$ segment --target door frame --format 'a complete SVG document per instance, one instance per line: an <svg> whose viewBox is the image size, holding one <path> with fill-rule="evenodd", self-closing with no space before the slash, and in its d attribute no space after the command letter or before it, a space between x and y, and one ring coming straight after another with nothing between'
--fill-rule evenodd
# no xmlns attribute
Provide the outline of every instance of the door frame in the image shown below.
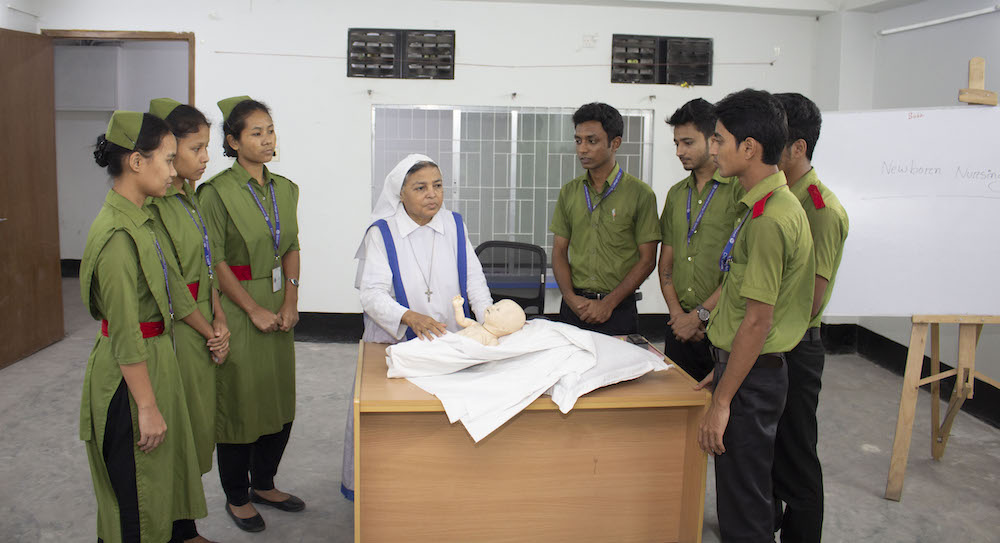
<svg viewBox="0 0 1000 543"><path fill-rule="evenodd" d="M72 30L50 29L41 29L41 35L56 39L82 39L105 40L133 40L156 41L186 41L188 45L188 104L195 104L195 36L193 32L129 31Z"/></svg>

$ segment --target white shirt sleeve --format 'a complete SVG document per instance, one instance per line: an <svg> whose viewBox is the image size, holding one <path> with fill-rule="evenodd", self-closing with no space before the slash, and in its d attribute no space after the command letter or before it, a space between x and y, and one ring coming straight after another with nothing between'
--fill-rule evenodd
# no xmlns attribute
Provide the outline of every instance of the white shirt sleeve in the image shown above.
<svg viewBox="0 0 1000 543"><path fill-rule="evenodd" d="M467 229L463 223L462 227L466 230L465 234L467 265L467 287L470 307L478 319L482 319L486 308L494 303L480 262L469 240Z"/></svg>
<svg viewBox="0 0 1000 543"><path fill-rule="evenodd" d="M363 311L382 328L399 340L405 335L406 327L400 320L407 310L393 298L392 274L381 233L377 228L371 228L366 235L365 242L366 258L361 278L360 299Z"/></svg>

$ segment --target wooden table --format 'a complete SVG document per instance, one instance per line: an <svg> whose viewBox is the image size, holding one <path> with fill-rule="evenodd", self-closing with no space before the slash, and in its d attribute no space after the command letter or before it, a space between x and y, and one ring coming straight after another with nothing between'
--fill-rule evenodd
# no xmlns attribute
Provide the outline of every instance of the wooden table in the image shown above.
<svg viewBox="0 0 1000 543"><path fill-rule="evenodd" d="M697 428L711 398L706 391L692 391L694 380L676 366L665 372L650 373L636 380L599 389L580 398L571 412L563 416L549 397L544 395L477 445L460 423L450 424L439 400L406 380L386 378L385 345L360 343L354 401L355 493L355 541L392 542L572 541L577 542L696 542L701 541L707 458L697 445Z"/></svg>

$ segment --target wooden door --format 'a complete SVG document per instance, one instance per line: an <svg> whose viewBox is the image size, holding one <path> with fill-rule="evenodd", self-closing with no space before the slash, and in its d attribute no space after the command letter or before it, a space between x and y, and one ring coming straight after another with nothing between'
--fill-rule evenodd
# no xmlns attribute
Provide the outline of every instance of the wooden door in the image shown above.
<svg viewBox="0 0 1000 543"><path fill-rule="evenodd" d="M59 245L55 142L53 50L51 37L0 29L0 119L4 120L0 134L0 154L3 158L0 168L0 368L61 339L64 333Z"/></svg>

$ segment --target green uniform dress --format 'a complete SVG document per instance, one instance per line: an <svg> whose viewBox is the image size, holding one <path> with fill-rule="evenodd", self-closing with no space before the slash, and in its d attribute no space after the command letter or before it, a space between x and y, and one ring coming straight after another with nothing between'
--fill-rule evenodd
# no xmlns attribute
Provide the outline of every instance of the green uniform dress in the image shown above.
<svg viewBox="0 0 1000 543"><path fill-rule="evenodd" d="M230 267L249 266L251 279L240 282L256 303L270 311L277 312L283 304L287 279L283 280L277 293L272 290L272 268L281 265L281 257L290 250L299 250L297 218L298 186L286 178L263 169L264 186L259 185L237 161L232 166L198 187L198 197L209 230L219 234L219 260L225 260ZM260 332L246 313L223 294L222 301L231 334L229 358L216 371L217 400L216 439L218 443L254 443L260 436L278 433L285 424L293 421L295 413L295 359L293 331ZM276 259L271 231L261 211L262 206L273 226L275 222L271 188L277 200L280 223L280 241ZM259 198L260 208L251 192Z"/></svg>
<svg viewBox="0 0 1000 543"><path fill-rule="evenodd" d="M207 262L203 244L202 213L193 189L185 179L183 194L171 185L164 197L148 200L147 206L159 229L165 233L161 240L164 251L170 250L176 259L184 284L198 284L196 304L208 323L213 321L212 292L219 287L213 271ZM203 336L185 323L178 322L174 332L177 357L180 367L202 475L211 470L215 443L216 389L216 368ZM212 260L218 260L215 233L208 229Z"/></svg>
<svg viewBox="0 0 1000 543"><path fill-rule="evenodd" d="M97 533L107 543L121 542L118 504L104 460L104 440L109 405L123 378L120 366L145 361L158 407L168 428L162 443L149 454L133 448L141 535L143 541L161 542L170 540L173 520L205 517L207 512L181 374L171 343L173 329L163 268L154 241L153 221L147 213L116 192L110 191L89 232L80 272L82 300L94 318L108 320L108 337L99 331L86 369L81 403L80 438L85 441L98 505ZM168 265L174 319L184 318L195 310L194 302L172 264ZM143 339L139 322L163 321L165 332L157 336ZM134 443L140 439L137 406L129 393Z"/></svg>
<svg viewBox="0 0 1000 543"><path fill-rule="evenodd" d="M849 228L849 220L846 211L836 196L818 178L815 169L811 169L791 187L791 192L799 199L808 219L813 241L816 265L815 273L829 282L820 308L809 324L810 328L819 327L823 313L830 299L841 260Z"/></svg>

